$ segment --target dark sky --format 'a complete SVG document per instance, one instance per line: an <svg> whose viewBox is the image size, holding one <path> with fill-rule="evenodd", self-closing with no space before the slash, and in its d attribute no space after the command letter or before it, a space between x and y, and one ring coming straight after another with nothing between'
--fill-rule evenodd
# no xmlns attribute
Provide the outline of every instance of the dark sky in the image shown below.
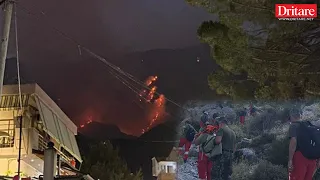
<svg viewBox="0 0 320 180"><path fill-rule="evenodd" d="M76 122L81 121L87 116L97 114L95 118L105 122L117 122L118 120L107 118L109 108L117 104L120 108L127 99L120 94L114 94L113 97L124 98L118 102L113 98L99 96L105 93L116 93L118 86L112 92L107 89L115 85L110 82L101 63L96 60L85 55L80 56L76 45L52 30L47 25L54 26L72 37L85 46L114 63L125 54L137 51L143 51L155 49L176 49L200 45L195 32L203 20L217 19L203 10L189 6L182 0L70 0L66 1L30 0L18 2L18 25L21 68L27 79L38 83L54 99L60 99L59 104L67 114L71 116ZM11 37L9 57L13 55L15 50L13 41L15 37ZM144 121L140 118L135 118L139 120L120 120L123 122L128 121L127 128L139 121ZM129 105L132 100L123 108L130 108L132 112L137 111ZM35 14L30 16L22 9L27 9L28 13ZM42 11L46 16L41 15ZM126 63L130 64L130 59ZM131 131L126 128L126 132Z"/></svg>

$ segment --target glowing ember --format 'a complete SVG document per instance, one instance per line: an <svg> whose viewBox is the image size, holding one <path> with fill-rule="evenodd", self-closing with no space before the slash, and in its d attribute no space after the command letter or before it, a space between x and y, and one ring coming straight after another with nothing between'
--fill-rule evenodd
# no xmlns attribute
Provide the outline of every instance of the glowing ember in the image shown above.
<svg viewBox="0 0 320 180"><path fill-rule="evenodd" d="M86 123L87 124L89 124L93 122L92 117L93 116L89 116L87 119L87 122L86 120L85 124L81 124L80 127L80 128L84 128Z"/></svg>
<svg viewBox="0 0 320 180"><path fill-rule="evenodd" d="M151 120L146 128L142 130L142 134L143 134L147 131L151 129L157 122L158 121L165 115L165 102L166 100L164 95L160 95L159 98L154 101L153 106L154 104L153 108L150 113L151 115Z"/></svg>
<svg viewBox="0 0 320 180"><path fill-rule="evenodd" d="M148 94L147 99L148 103L149 101L150 103L151 99L152 101L157 88L155 85L154 88L153 86Z"/></svg>
<svg viewBox="0 0 320 180"><path fill-rule="evenodd" d="M152 83L156 81L158 77L156 76L149 76L145 82L146 87L147 86L150 86Z"/></svg>
<svg viewBox="0 0 320 180"><path fill-rule="evenodd" d="M151 103L151 109L149 113L148 118L149 122L146 128L142 130L142 134L151 129L165 114L165 102L166 100L164 95L159 95L159 97L158 98L154 100L155 95L156 93L157 87L151 85L153 84L157 81L158 77L159 76L149 76L145 82L145 85L149 87L150 88L150 92L145 89L140 92L139 97L139 101L142 102L142 98L144 98L146 102Z"/></svg>

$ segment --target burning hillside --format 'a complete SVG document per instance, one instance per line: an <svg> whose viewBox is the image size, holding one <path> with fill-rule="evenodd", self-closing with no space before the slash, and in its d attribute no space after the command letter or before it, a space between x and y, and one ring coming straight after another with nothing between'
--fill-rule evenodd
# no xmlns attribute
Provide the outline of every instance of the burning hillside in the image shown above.
<svg viewBox="0 0 320 180"><path fill-rule="evenodd" d="M135 103L146 113L145 116L146 122L143 124L139 124L140 128L142 126L141 134L143 134L148 131L155 126L161 122L166 114L165 106L166 104L166 99L164 95L163 94L159 94L156 92L157 88L155 84L158 78L157 76L149 76L144 83L145 87L145 88L140 91L138 95ZM79 128L81 129L85 127L89 124L93 122L93 117L86 114L85 117L86 117L84 121L80 124ZM94 118L98 120L100 119Z"/></svg>
<svg viewBox="0 0 320 180"><path fill-rule="evenodd" d="M147 131L149 130L157 124L158 124L165 114L165 106L166 100L165 96L161 94L159 96L156 92L157 88L154 84L158 78L157 76L149 76L145 82L145 86L149 87L149 93L146 89L142 90L140 94L139 93L141 103L143 101L144 101L151 105L149 111L148 109L147 118L147 123L148 121L147 127L143 128L141 133L143 134ZM155 98L157 95L158 97L159 98Z"/></svg>

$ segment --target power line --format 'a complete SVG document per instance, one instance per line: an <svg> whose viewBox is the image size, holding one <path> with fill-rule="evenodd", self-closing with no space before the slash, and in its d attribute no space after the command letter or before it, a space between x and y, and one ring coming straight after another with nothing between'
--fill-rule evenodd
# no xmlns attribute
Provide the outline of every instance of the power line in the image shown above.
<svg viewBox="0 0 320 180"><path fill-rule="evenodd" d="M141 81L137 79L132 75L124 71L120 68L109 62L104 58L98 55L92 51L88 48L84 46L76 40L57 28L50 25L47 26L49 27L68 40L77 45L80 54L82 54L82 53L81 49L85 51L89 54L102 62L116 71L125 76L142 87L146 89L151 90L151 88L145 85L144 82ZM20 5L19 4L19 8L25 12L29 15L31 15L40 19L38 15L29 11L28 9ZM184 110L189 111L183 107L178 103L166 97L165 98L165 99L175 105ZM46 14L42 11L40 13L42 16L47 18ZM155 92L156 95L160 95L161 94L156 91Z"/></svg>
<svg viewBox="0 0 320 180"><path fill-rule="evenodd" d="M19 99L19 103L20 107L21 115L19 119L20 126L19 129L19 142L18 161L18 172L17 172L20 179L21 167L21 158L22 140L23 134L22 127L23 123L22 122L23 118L22 118L24 110L23 105L21 87L20 69L19 54L19 49L18 30L17 16L16 7L16 3L14 3L14 18L15 34L15 38L16 56L16 61L17 73L18 85Z"/></svg>
<svg viewBox="0 0 320 180"><path fill-rule="evenodd" d="M73 43L76 44L79 50L80 56L82 53L81 49L85 51L92 56L96 58L110 67L121 74L125 76L142 87L146 89L151 90L151 88L145 85L144 82L141 81L136 78L132 75L124 71L120 68L109 62L104 58L98 55L92 51L88 48L82 45L76 40L57 28L47 24L48 26L49 27L59 34ZM31 12L26 8L22 6L19 5L19 9L20 8L29 15L33 15L32 16L37 18L38 19L42 19L36 14ZM167 101L172 103L183 110L189 112L189 110L188 110L183 107L178 103L174 101L167 97L164 98L167 100ZM47 18L46 14L42 11L38 14L41 14L42 16ZM162 95L156 91L155 92L156 95Z"/></svg>
<svg viewBox="0 0 320 180"><path fill-rule="evenodd" d="M47 27L48 27L57 33L77 46L79 51L80 56L82 56L82 52L84 51L88 53L88 54L102 62L109 67L108 72L117 79L121 82L141 98L145 100L147 100L143 97L141 97L139 91L141 90L131 83L128 80L130 80L140 86L146 89L151 90L151 88L146 85L145 84L145 83L139 80L132 75L124 71L119 67L109 62L104 58L98 55L86 47L81 44L76 40L57 28L47 23L46 22ZM37 19L41 19L37 14L33 13L26 8L18 4L17 3L17 7L22 10L29 15L30 15L37 18ZM192 113L187 109L186 109L179 104L172 100L166 97L163 97L167 100L166 101L170 102L178 107L183 110L187 112ZM41 10L40 14L46 18L46 14L42 11ZM156 95L160 96L161 94L156 91L155 92ZM177 132L176 128L173 131ZM142 109L144 107L138 106ZM128 79L126 81L125 77Z"/></svg>

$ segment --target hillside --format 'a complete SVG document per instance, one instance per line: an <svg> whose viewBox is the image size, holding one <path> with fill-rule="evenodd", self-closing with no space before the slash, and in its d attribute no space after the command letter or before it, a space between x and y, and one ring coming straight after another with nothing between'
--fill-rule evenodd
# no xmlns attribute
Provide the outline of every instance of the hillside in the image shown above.
<svg viewBox="0 0 320 180"><path fill-rule="evenodd" d="M168 97L170 97L179 102L180 102L192 99L211 98L216 96L208 87L207 78L208 74L216 70L217 66L210 56L210 51L208 46L204 45L200 45L182 49L159 49L142 52L137 52L131 53L119 58L119 66L141 79L145 79L149 76L153 75L157 75L159 78L156 85L160 93L164 93ZM199 59L199 62L196 60Z"/></svg>
<svg viewBox="0 0 320 180"><path fill-rule="evenodd" d="M247 116L245 125L239 125L237 112L244 107L248 107L250 103L223 103L223 109L219 108L217 102L199 102L189 103L184 107L194 112L193 114L194 124L198 124L202 111L207 110L211 116L214 112L218 112L222 116L226 116L230 123L229 127L234 130L237 136L237 150L234 157L234 162L232 178L234 180L253 180L257 179L264 180L287 180L288 142L287 134L289 125L288 116L288 110L293 107L300 109L302 113L301 120L311 120L313 124L320 126L320 102L310 102L280 103L282 102L272 103L258 102L253 105L257 108L257 116ZM198 175L196 163L197 157L197 148L193 145L188 154L191 156L187 163L179 165L177 180L198 180Z"/></svg>
<svg viewBox="0 0 320 180"><path fill-rule="evenodd" d="M133 140L117 139L119 140L112 140L112 144L118 147L120 151L120 155L125 159L132 171L138 170L141 166L144 176L144 179L152 179L152 168L151 157L167 157L170 153L173 147L177 143L173 142L160 142L163 141L175 141L176 133L173 129L171 129L175 127L172 122L168 121L155 127L141 136L137 139Z"/></svg>
<svg viewBox="0 0 320 180"><path fill-rule="evenodd" d="M113 145L119 149L119 153L122 158L127 162L128 166L132 171L136 171L142 168L143 174L145 179L152 179L152 170L151 157L167 157L171 151L172 147L174 146L174 142L169 143L167 142L151 142L154 141L174 141L176 136L176 132L171 128L175 127L173 122L168 121L168 122L159 125L147 132L145 134L138 138L124 134L116 126L112 125L108 125L95 122L91 123L87 125L82 129L80 131L78 138L79 147L85 155L86 150L88 143L92 143L94 141L100 141L109 140Z"/></svg>
<svg viewBox="0 0 320 180"><path fill-rule="evenodd" d="M87 136L98 140L115 139L133 139L137 138L135 136L131 136L121 132L119 128L115 125L107 124L97 122L93 122L89 124L82 128L79 128L79 131L83 134Z"/></svg>

